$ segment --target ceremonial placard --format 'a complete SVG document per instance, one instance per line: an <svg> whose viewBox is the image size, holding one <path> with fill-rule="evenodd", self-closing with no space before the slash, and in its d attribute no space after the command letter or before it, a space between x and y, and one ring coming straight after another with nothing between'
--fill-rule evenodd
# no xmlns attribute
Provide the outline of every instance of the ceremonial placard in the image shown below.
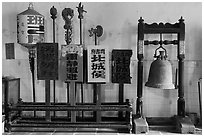
<svg viewBox="0 0 204 137"><path fill-rule="evenodd" d="M88 50L87 48L88 54L88 82L93 83L98 83L109 82L109 53L108 49L100 45L96 45L98 46L88 46Z"/></svg>
<svg viewBox="0 0 204 137"><path fill-rule="evenodd" d="M62 45L62 61L64 65L61 67L65 67L61 69L63 74L61 77L62 81L68 82L72 81L79 82L83 82L83 49L82 45L75 44L72 44L68 45Z"/></svg>
<svg viewBox="0 0 204 137"><path fill-rule="evenodd" d="M112 83L131 83L130 70L130 59L132 55L132 50L113 50L112 53Z"/></svg>
<svg viewBox="0 0 204 137"><path fill-rule="evenodd" d="M37 46L37 76L38 80L57 80L58 78L58 43L38 43Z"/></svg>
<svg viewBox="0 0 204 137"><path fill-rule="evenodd" d="M14 43L7 43L5 44L6 50L6 59L15 59L15 54Z"/></svg>

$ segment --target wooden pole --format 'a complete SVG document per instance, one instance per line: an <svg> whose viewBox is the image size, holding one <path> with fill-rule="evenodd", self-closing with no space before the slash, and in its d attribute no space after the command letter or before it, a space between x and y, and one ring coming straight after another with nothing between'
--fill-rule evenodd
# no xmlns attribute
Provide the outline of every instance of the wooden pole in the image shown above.
<svg viewBox="0 0 204 137"><path fill-rule="evenodd" d="M45 98L46 106L50 106L50 80L45 80ZM50 111L48 110L47 110L45 115L46 121L51 121Z"/></svg>
<svg viewBox="0 0 204 137"><path fill-rule="evenodd" d="M94 100L96 101L96 105L98 108L101 104L101 84L99 84L95 83L94 90ZM97 123L101 122L101 111L97 111L96 114L96 122L99 122ZM95 33L95 45L97 45L97 33Z"/></svg>
<svg viewBox="0 0 204 137"><path fill-rule="evenodd" d="M67 82L67 103L68 105L70 100L69 95L69 82ZM67 45L69 45L69 41L68 43L69 39L69 30L68 28L66 33L68 34L66 34L67 38ZM67 110L67 116L69 119L70 114L69 110L68 112Z"/></svg>
<svg viewBox="0 0 204 137"><path fill-rule="evenodd" d="M200 78L198 82L198 88L199 98L199 102L200 116L200 120L199 121L201 122L199 122L202 126L202 96L201 92L202 90L201 83L202 85L201 80Z"/></svg>
<svg viewBox="0 0 204 137"><path fill-rule="evenodd" d="M69 104L69 83L67 82L66 86L67 84L67 104ZM70 115L70 111L67 111L67 116L69 119Z"/></svg>
<svg viewBox="0 0 204 137"><path fill-rule="evenodd" d="M143 31L144 23L142 18L139 19L138 30L138 41L137 50L138 66L138 73L137 78L138 76L137 85L137 100L136 111L136 115L137 117L141 117L142 115L142 107L143 103L142 99L143 81L143 52L144 44L143 46L144 38L144 33Z"/></svg>
<svg viewBox="0 0 204 137"><path fill-rule="evenodd" d="M119 83L119 104L122 104L124 100L124 83ZM120 118L124 117L123 116L123 112L121 111L119 111L118 116Z"/></svg>
<svg viewBox="0 0 204 137"><path fill-rule="evenodd" d="M35 50L33 49L29 49L29 58L30 68L32 76L32 83L33 97L33 102L35 103L36 102L35 97ZM34 117L36 117L36 111L34 111Z"/></svg>
<svg viewBox="0 0 204 137"><path fill-rule="evenodd" d="M75 82L71 81L70 84L70 104L71 106L75 106L76 105L75 92ZM71 111L71 122L76 122L76 111Z"/></svg>
<svg viewBox="0 0 204 137"><path fill-rule="evenodd" d="M82 2L80 2L78 7L77 7L79 15L78 16L78 17L80 21L80 45L82 45L83 44L82 39L82 26L83 12L87 12L83 9L83 5L80 3ZM81 103L85 102L84 101L83 98L84 95L83 94L83 82L80 83L81 87ZM82 113L82 120L84 116L83 110Z"/></svg>
<svg viewBox="0 0 204 137"><path fill-rule="evenodd" d="M68 46L71 43L72 39L71 40L72 30L72 26L71 22L72 23L71 19L73 18L74 14L73 15L74 11L70 8L65 8L62 12L62 16L65 22L64 28L66 31L66 35L65 40ZM75 105L74 101L75 103L75 83L73 82L70 83L71 84L70 87L71 92L69 93L69 82L67 82L67 104L68 106L70 101L71 101L71 105ZM71 112L71 121L76 121L74 120L76 117L76 112L74 111L75 112ZM70 112L68 110L67 115L68 119L69 117ZM69 99L69 94L70 94L70 98ZM73 96L74 98L72 98Z"/></svg>
<svg viewBox="0 0 204 137"><path fill-rule="evenodd" d="M82 42L82 19L80 17L80 45L84 44ZM83 103L84 102L83 97L84 96L83 93L83 83L81 82L80 86L81 84L81 103ZM82 110L82 120L84 117L84 112Z"/></svg>
<svg viewBox="0 0 204 137"><path fill-rule="evenodd" d="M178 52L177 52L178 54L178 83L178 116L186 117L185 116L185 107L184 90L184 66L185 50L185 46L184 42L185 38L185 26L184 21L181 16L181 19L179 19L180 32L178 33L178 37L177 35L179 41L178 46L178 50L177 48Z"/></svg>
<svg viewBox="0 0 204 137"><path fill-rule="evenodd" d="M53 20L53 43L55 43L55 19L57 18L56 13L57 15L57 11L55 7L54 6L50 9L50 13L52 16L51 17ZM55 101L56 103L55 98L56 100L55 93L56 93L55 88L55 80L53 80L53 101L55 106ZM54 110L54 118L56 114Z"/></svg>

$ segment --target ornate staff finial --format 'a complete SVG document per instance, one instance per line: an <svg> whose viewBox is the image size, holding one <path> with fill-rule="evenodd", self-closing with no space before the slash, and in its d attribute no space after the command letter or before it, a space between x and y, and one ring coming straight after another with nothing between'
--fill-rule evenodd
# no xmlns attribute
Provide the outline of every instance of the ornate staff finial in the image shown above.
<svg viewBox="0 0 204 137"><path fill-rule="evenodd" d="M57 18L56 14L57 16L57 10L53 5L52 8L50 10L51 17L52 19L56 19Z"/></svg>
<svg viewBox="0 0 204 137"><path fill-rule="evenodd" d="M76 7L78 10L79 15L78 16L79 19L83 19L83 12L87 13L88 12L83 9L83 5L80 3L82 2L80 2L78 7Z"/></svg>
<svg viewBox="0 0 204 137"><path fill-rule="evenodd" d="M67 43L68 46L70 44L72 40L71 35L72 37L72 27L71 23L72 23L71 19L73 18L74 14L74 13L73 9L69 8L65 8L62 12L62 16L65 22L64 29L66 29L65 39Z"/></svg>
<svg viewBox="0 0 204 137"><path fill-rule="evenodd" d="M96 33L97 38L98 37L102 36L103 32L103 29L101 25L97 25L95 29L91 28L92 29L88 30L90 34L89 36L92 37L94 33L95 35Z"/></svg>

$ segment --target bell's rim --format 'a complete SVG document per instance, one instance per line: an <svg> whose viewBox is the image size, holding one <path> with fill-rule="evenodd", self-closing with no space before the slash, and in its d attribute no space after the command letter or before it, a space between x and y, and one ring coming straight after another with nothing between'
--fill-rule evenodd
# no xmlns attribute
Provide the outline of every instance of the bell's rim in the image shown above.
<svg viewBox="0 0 204 137"><path fill-rule="evenodd" d="M166 89L175 89L175 85L173 84L158 84L147 82L146 81L145 86L152 88Z"/></svg>

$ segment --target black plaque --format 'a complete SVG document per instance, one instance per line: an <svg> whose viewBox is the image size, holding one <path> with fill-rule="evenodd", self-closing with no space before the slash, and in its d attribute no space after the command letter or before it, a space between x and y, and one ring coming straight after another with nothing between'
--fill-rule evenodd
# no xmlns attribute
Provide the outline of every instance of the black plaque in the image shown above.
<svg viewBox="0 0 204 137"><path fill-rule="evenodd" d="M38 80L58 80L58 43L38 43L37 46L37 74Z"/></svg>
<svg viewBox="0 0 204 137"><path fill-rule="evenodd" d="M130 70L130 59L132 55L132 50L113 50L112 53L112 83L129 83L127 84L131 83Z"/></svg>
<svg viewBox="0 0 204 137"><path fill-rule="evenodd" d="M6 59L15 59L14 45L14 43L7 43L5 44L6 48Z"/></svg>

